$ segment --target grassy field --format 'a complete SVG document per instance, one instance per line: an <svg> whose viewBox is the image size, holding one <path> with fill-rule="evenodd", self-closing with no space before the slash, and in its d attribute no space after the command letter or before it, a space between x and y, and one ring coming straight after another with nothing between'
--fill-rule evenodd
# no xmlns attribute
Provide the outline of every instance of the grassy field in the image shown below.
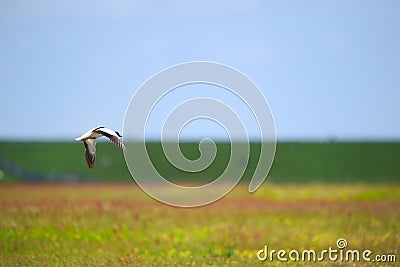
<svg viewBox="0 0 400 267"><path fill-rule="evenodd" d="M274 162L268 179L274 183L287 182L331 182L335 183L344 182L400 183L400 142L372 143L278 143ZM83 145L79 142L69 143L10 142L0 142L0 169L4 170L3 182L21 180L21 176L29 177L28 181L107 181L128 182L132 181L122 153L108 142L99 144L97 150L96 166L93 171L88 170L85 162ZM225 143L217 143L218 151L217 156L213 164L203 172L193 174L178 170L168 163L162 152L160 143L148 143L147 147L151 158L155 165L164 176L176 181L183 180L195 181L206 177L211 181L223 171L229 159L230 145ZM257 163L260 143L251 143L250 160L244 179L248 180L251 176ZM192 143L182 143L181 147L184 154L189 158L194 159L199 157L198 144Z"/></svg>
<svg viewBox="0 0 400 267"><path fill-rule="evenodd" d="M301 266L305 265L344 266L350 264L358 266L381 266L382 263L368 262L323 261L314 263L309 261L280 262L276 260L261 262L257 259L257 252L266 245L271 250L315 250L319 252L329 248L337 249L336 242L340 237L348 241L348 249L369 250L373 252L371 259L377 255L395 255L396 263L385 263L384 266L396 266L400 259L400 143L278 143L275 160L268 178L256 193L248 194L246 189L257 162L260 143L252 143L249 164L242 183L219 202L200 208L182 209L164 205L150 198L135 185L125 164L123 154L110 143L99 143L95 170L89 171L84 160L83 145L78 143L0 142L0 266L257 266ZM151 159L162 174L172 180L197 182L204 177L210 180L219 175L226 165L230 147L227 143L217 143L218 153L213 165L198 174L190 175L169 165L158 143L147 143ZM181 147L184 154L193 160L200 155L196 143L182 143Z"/></svg>
<svg viewBox="0 0 400 267"><path fill-rule="evenodd" d="M132 183L120 184L0 184L0 265L5 266L256 266L298 266L314 264L310 262L293 262L281 263L276 260L260 262L255 254L266 245L271 249L298 250L311 249L321 251L330 247L336 249L337 238L346 238L349 249L370 249L373 253L371 258L378 254L395 255L397 261L383 266L396 266L400 259L400 186L395 184L328 184L275 184L267 182L255 194L247 194L245 186L240 186L220 201L202 208L182 209L164 205L150 198ZM349 262L325 261L315 263L315 266L347 266ZM382 266L378 263L351 262L357 266Z"/></svg>

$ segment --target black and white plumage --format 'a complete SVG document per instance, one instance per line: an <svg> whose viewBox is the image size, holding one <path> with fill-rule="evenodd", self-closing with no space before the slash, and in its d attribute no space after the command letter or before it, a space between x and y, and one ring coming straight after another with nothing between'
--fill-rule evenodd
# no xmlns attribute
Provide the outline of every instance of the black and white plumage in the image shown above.
<svg viewBox="0 0 400 267"><path fill-rule="evenodd" d="M106 137L117 146L123 150L125 150L125 147L121 140L122 136L116 131L111 130L102 126L91 129L81 136L75 139L77 141L83 141L85 148L85 156L87 164L89 169L93 169L96 156L96 139L104 136Z"/></svg>

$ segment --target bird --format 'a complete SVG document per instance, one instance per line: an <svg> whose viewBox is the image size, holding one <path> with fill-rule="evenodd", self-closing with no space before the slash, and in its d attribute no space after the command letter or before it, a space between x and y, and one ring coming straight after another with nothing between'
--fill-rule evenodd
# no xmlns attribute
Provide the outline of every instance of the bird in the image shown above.
<svg viewBox="0 0 400 267"><path fill-rule="evenodd" d="M121 149L124 150L126 149L122 141L122 136L119 132L111 130L103 126L99 126L88 131L79 137L74 139L77 141L82 141L84 145L85 149L85 156L87 164L90 170L93 169L96 157L96 139L105 136L113 143Z"/></svg>

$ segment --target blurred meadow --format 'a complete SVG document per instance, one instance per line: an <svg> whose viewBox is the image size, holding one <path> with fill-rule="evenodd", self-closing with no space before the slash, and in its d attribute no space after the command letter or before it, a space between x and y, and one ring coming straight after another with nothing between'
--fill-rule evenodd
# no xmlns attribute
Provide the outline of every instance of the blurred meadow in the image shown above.
<svg viewBox="0 0 400 267"><path fill-rule="evenodd" d="M309 261L258 261L256 253L266 245L271 249L298 250L311 249L321 251L330 247L335 248L337 239L346 238L349 249L370 249L374 255L394 255L398 261L400 254L400 168L398 163L399 143L278 143L276 158L269 177L257 192L251 194L247 193L248 177L224 198L205 207L185 209L173 207L160 203L146 195L132 180L124 163L123 155L109 143L99 143L98 148L99 158L93 171L88 170L84 161L83 146L79 143L3 143L0 146L3 175L0 190L0 262L6 266L199 266L300 266L313 264ZM170 176L177 175L176 182L183 181L184 175L173 169L168 170L162 157L152 160ZM189 158L194 158L198 152L194 143L181 144L183 153ZM324 260L315 264L319 266L347 266L348 262ZM152 142L149 146L150 155L159 155L160 144ZM377 263L355 261L350 264L357 266L373 266ZM223 155L230 148L226 143L217 144ZM253 143L251 147L256 155L259 144ZM218 173L218 167L207 174L212 176ZM252 162L244 175L251 175ZM215 163L223 165L224 160L216 158Z"/></svg>

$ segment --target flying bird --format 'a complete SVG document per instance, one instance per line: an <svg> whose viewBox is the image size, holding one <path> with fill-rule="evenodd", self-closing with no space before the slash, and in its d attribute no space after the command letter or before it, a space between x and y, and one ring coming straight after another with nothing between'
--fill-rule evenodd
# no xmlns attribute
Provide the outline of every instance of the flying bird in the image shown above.
<svg viewBox="0 0 400 267"><path fill-rule="evenodd" d="M123 150L125 150L125 146L122 142L122 136L119 132L111 130L102 126L91 129L81 136L75 139L77 141L83 141L85 148L85 156L87 164L89 169L93 169L96 156L96 139L104 136L106 137L117 146Z"/></svg>

